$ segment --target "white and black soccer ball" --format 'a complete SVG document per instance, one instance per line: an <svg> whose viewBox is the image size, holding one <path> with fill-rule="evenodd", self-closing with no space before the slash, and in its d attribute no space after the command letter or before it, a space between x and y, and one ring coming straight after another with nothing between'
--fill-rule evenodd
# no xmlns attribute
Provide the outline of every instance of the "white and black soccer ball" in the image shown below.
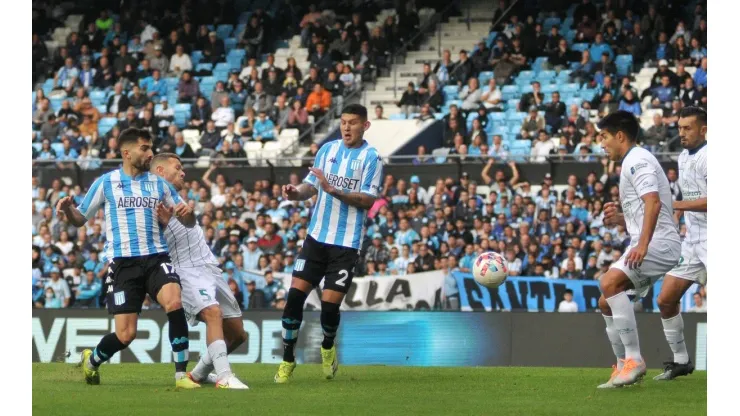
<svg viewBox="0 0 740 416"><path fill-rule="evenodd" d="M493 252L485 252L478 257L473 265L472 272L475 280L480 284L489 288L495 288L501 285L507 278L507 271L504 257L497 253Z"/></svg>

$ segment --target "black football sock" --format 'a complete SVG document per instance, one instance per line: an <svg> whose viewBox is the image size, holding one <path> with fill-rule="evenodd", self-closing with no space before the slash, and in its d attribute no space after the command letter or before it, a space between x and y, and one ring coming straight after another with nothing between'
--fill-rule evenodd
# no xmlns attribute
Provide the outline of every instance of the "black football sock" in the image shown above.
<svg viewBox="0 0 740 416"><path fill-rule="evenodd" d="M104 336L94 350L93 353L90 357L90 363L93 367L97 367L108 360L116 353L128 347L128 345L121 342L118 338L115 333L111 333Z"/></svg>
<svg viewBox="0 0 740 416"><path fill-rule="evenodd" d="M173 353L173 360L175 363L176 372L186 372L189 358L189 347L188 328L184 310L181 308L167 313L169 324L169 337Z"/></svg>
<svg viewBox="0 0 740 416"><path fill-rule="evenodd" d="M321 303L322 309L320 319L324 337L322 343L322 348L327 349L332 348L340 322L340 306L339 304L322 301Z"/></svg>
<svg viewBox="0 0 740 416"><path fill-rule="evenodd" d="M282 321L282 325L283 329L282 333L284 348L283 360L287 362L295 362L295 345L297 341L300 327L303 317L303 307L308 295L296 288L290 288L283 314Z"/></svg>

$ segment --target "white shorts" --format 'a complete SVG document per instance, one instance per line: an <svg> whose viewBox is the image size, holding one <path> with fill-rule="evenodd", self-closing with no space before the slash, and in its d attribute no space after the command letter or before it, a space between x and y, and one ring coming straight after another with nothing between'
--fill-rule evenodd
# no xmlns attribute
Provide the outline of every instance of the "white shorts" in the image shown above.
<svg viewBox="0 0 740 416"><path fill-rule="evenodd" d="M668 272L669 275L698 283L705 286L707 282L707 241L695 243L684 241L681 247L681 256L678 265Z"/></svg>
<svg viewBox="0 0 740 416"><path fill-rule="evenodd" d="M182 287L182 303L188 321L191 326L195 326L199 323L198 314L208 306L219 305L224 319L242 316L241 310L228 285L223 279L221 270L216 266L207 264L199 267L184 267L176 268Z"/></svg>
<svg viewBox="0 0 740 416"><path fill-rule="evenodd" d="M658 280L671 270L679 261L681 249L681 244L677 241L658 240L651 242L646 255L640 267L632 269L625 264L625 260L629 254L633 247L631 245L620 258L619 260L612 264L610 268L616 268L624 272L633 284L636 294L640 297L644 297L648 292L651 286Z"/></svg>

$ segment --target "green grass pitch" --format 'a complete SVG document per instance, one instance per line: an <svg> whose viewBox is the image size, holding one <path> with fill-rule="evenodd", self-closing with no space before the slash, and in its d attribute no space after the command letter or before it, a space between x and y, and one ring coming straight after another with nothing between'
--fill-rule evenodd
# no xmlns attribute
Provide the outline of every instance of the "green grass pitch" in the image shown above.
<svg viewBox="0 0 740 416"><path fill-rule="evenodd" d="M669 382L658 382L651 379L660 371L651 369L642 384L622 389L598 390L594 387L608 378L611 369L517 368L486 367L470 368L439 368L364 366L341 366L336 380L322 380L320 365L298 365L290 384L278 386L271 381L278 365L233 365L234 372L252 388L247 391L220 390L207 385L198 390L175 390L172 364L130 364L104 365L101 369L101 386L85 385L80 369L71 364L45 364L33 363L33 414L73 415L77 416L101 414L179 416L311 414L330 415L534 415L633 415L637 414L664 415L706 415L707 389L706 371Z"/></svg>

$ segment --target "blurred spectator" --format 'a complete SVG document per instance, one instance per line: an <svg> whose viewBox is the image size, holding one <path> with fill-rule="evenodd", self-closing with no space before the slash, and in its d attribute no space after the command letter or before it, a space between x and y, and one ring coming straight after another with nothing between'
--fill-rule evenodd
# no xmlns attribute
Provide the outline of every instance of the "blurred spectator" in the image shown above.
<svg viewBox="0 0 740 416"><path fill-rule="evenodd" d="M641 103L633 96L633 92L631 89L627 89L622 97L619 102L618 110L627 111L639 117L642 113Z"/></svg>
<svg viewBox="0 0 740 416"><path fill-rule="evenodd" d="M254 91L247 99L245 104L245 108L252 108L256 112L264 111L268 112L272 109L274 102L274 97L269 95L264 92L262 82L256 82L254 86Z"/></svg>
<svg viewBox="0 0 740 416"><path fill-rule="evenodd" d="M313 86L313 92L308 97L306 104L309 114L313 115L316 121L322 118L331 107L331 94L323 88L324 87L318 83Z"/></svg>
<svg viewBox="0 0 740 416"><path fill-rule="evenodd" d="M378 104L375 108L375 116L374 120L387 120L387 118L385 118L383 114L383 110L384 110L382 105Z"/></svg>
<svg viewBox="0 0 740 416"><path fill-rule="evenodd" d="M467 81L467 85L460 90L459 98L463 100L462 109L467 112L475 110L480 106L482 93L478 85L478 78L471 78Z"/></svg>
<svg viewBox="0 0 740 416"><path fill-rule="evenodd" d="M563 119L566 114L566 108L564 103L560 101L560 92L553 92L551 102L544 104L544 113L545 124L550 127L553 132L557 131L560 129Z"/></svg>
<svg viewBox="0 0 740 416"><path fill-rule="evenodd" d="M534 134L539 131L545 129L545 118L538 114L538 107L534 106L529 107L529 112L527 116L523 119L522 123L521 130L526 131L531 134Z"/></svg>
<svg viewBox="0 0 740 416"><path fill-rule="evenodd" d="M706 313L707 311L707 307L700 293L696 292L693 296L694 306L690 307L688 311L688 312L697 313Z"/></svg>
<svg viewBox="0 0 740 416"><path fill-rule="evenodd" d="M189 125L190 127L195 128L202 131L208 121L211 120L212 115L210 107L207 103L206 99L202 97L198 97L195 105L191 107L191 117Z"/></svg>
<svg viewBox="0 0 740 416"><path fill-rule="evenodd" d="M490 78L488 86L488 90L481 94L481 99L482 103L486 108L488 110L503 111L502 93L499 87L497 86L495 78Z"/></svg>
<svg viewBox="0 0 740 416"><path fill-rule="evenodd" d="M211 118L214 122L214 124L219 131L219 132L226 127L229 123L233 123L235 120L234 110L230 106L230 101L228 95L223 95L220 100L220 106L212 113Z"/></svg>
<svg viewBox="0 0 740 416"><path fill-rule="evenodd" d="M578 312L578 307L577 303L573 299L573 291L570 289L566 289L564 294L563 299L559 304L558 308L558 312L563 313L571 313Z"/></svg>
<svg viewBox="0 0 740 416"><path fill-rule="evenodd" d="M444 99L441 92L438 87L438 85L435 81L431 80L427 84L428 88L426 93L419 96L419 105L429 104L430 108L436 113L441 111L441 107L442 107L444 103Z"/></svg>
<svg viewBox="0 0 740 416"><path fill-rule="evenodd" d="M275 126L272 120L268 119L265 111L260 111L258 120L255 122L253 136L254 134L254 140L265 141L275 140Z"/></svg>
<svg viewBox="0 0 740 416"><path fill-rule="evenodd" d="M178 91L178 103L192 103L200 94L198 81L192 77L192 73L186 70L183 73L177 87Z"/></svg>
<svg viewBox="0 0 740 416"><path fill-rule="evenodd" d="M216 148L221 141L221 137L219 133L216 129L214 121L210 120L206 123L206 127L201 136L199 141L202 147L206 149L216 150Z"/></svg>
<svg viewBox="0 0 740 416"><path fill-rule="evenodd" d="M412 113L416 113L418 111L419 101L419 96L416 90L413 82L409 82L406 91L404 91L400 100L395 103L401 109L401 113L408 119Z"/></svg>
<svg viewBox="0 0 740 416"><path fill-rule="evenodd" d="M203 62L208 62L214 65L219 62L223 61L225 57L225 50L224 43L220 38L219 40L215 31L211 31L208 35L208 42L204 45L203 52Z"/></svg>
<svg viewBox="0 0 740 416"><path fill-rule="evenodd" d="M519 108L519 111L525 111L534 107L538 110L543 105L544 101L544 95L541 91L541 86L539 82L535 81L532 84L533 91L529 93L523 94L520 100L518 108Z"/></svg>

